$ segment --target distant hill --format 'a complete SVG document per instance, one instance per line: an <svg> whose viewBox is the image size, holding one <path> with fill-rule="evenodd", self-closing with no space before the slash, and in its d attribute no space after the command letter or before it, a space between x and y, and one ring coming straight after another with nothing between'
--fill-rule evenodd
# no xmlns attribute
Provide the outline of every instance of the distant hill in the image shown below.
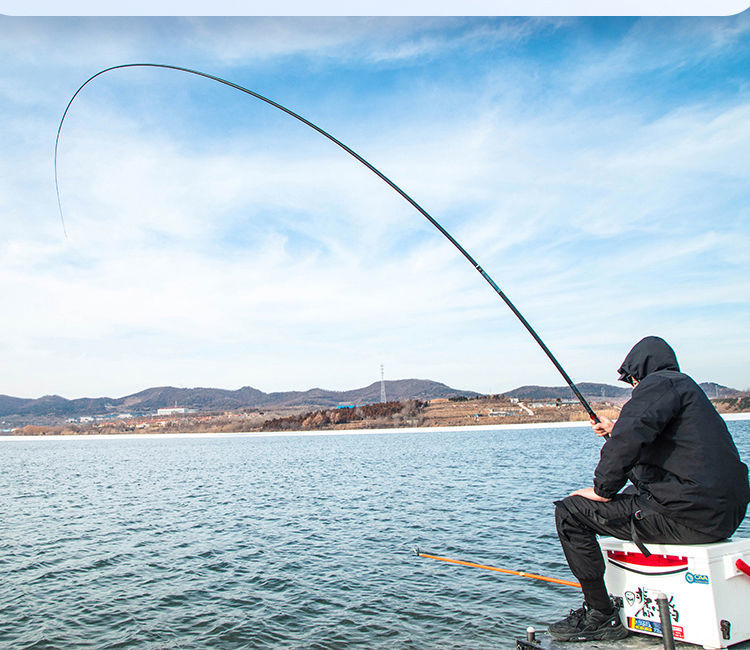
<svg viewBox="0 0 750 650"><path fill-rule="evenodd" d="M517 388L504 394L505 396L528 400L561 399L574 397L572 390L567 386L550 387L530 385ZM606 399L621 401L629 399L632 389L627 387L621 387L607 384L583 382L576 385L587 400L594 401ZM704 382L699 384L706 394L711 399L742 396L744 393L735 389L720 385L713 382Z"/></svg>
<svg viewBox="0 0 750 650"><path fill-rule="evenodd" d="M145 414L176 405L201 411L218 411L251 408L307 407L321 409L351 404L362 405L380 401L380 381L366 387L347 391L334 391L316 388L305 391L273 392L267 393L248 386L238 389L155 387L122 398L84 398L69 400L59 396L46 396L36 399L26 399L0 395L0 418L22 419L28 421L36 417L63 419L86 416L115 415L119 413ZM385 381L387 400L400 401L413 399L426 400L438 398L459 396L474 397L480 394L475 392L455 389L435 381L415 379Z"/></svg>
<svg viewBox="0 0 750 650"><path fill-rule="evenodd" d="M82 398L71 400L55 395L32 399L0 395L0 418L15 424L44 423L88 416L112 416L122 413L141 415L153 413L158 409L179 406L206 412L245 409L268 409L291 407L325 409L343 405L362 405L380 402L380 382L374 382L368 386L347 391L335 391L316 388L305 391L292 391L267 393L249 386L238 389L154 387L121 398ZM385 381L387 399L391 401L422 400L463 396L476 397L481 394L473 391L454 389L440 382L418 379ZM586 398L592 402L606 400L623 403L630 397L631 388L595 383L579 383L578 387ZM569 387L522 386L503 394L507 397L514 397L525 400L536 400L573 398L573 394ZM743 396L743 392L711 382L699 384L711 399Z"/></svg>
<svg viewBox="0 0 750 650"><path fill-rule="evenodd" d="M567 386L551 387L530 385L520 387L503 394L507 397L529 400L559 399L574 398L572 390ZM632 389L605 384L595 383L577 383L577 387L587 400L595 401L604 399L625 400L629 399Z"/></svg>
<svg viewBox="0 0 750 650"><path fill-rule="evenodd" d="M713 382L703 382L699 384L708 397L712 399L730 397L735 397L742 396L744 393L738 390L717 384Z"/></svg>

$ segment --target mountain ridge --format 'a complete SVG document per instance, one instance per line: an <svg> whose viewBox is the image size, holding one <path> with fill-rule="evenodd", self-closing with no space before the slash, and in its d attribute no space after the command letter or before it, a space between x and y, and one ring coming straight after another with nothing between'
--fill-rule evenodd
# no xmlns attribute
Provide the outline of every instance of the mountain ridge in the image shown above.
<svg viewBox="0 0 750 650"><path fill-rule="evenodd" d="M244 386L236 390L204 387L184 388L169 386L153 387L119 398L104 397L67 399L57 395L46 395L39 398L21 398L0 394L0 417L25 420L40 417L59 419L114 415L121 413L141 414L175 406L204 411L228 411L244 409L303 408L330 408L343 405L361 405L380 401L381 382L377 381L365 387L341 391L330 390L317 387L302 391L278 391L267 393L250 386ZM385 381L387 399L392 401L421 400L425 401L440 398L481 396L478 392L452 388L444 383L421 379L403 379ZM545 386L525 385L503 393L504 397L528 400L565 399L574 398L573 391L567 386ZM587 400L625 402L629 397L631 389L602 383L582 382L576 385ZM704 382L700 385L710 398L734 397L744 394L737 390L711 382Z"/></svg>
<svg viewBox="0 0 750 650"><path fill-rule="evenodd" d="M166 386L148 388L133 394L118 398L107 397L66 399L58 395L48 395L34 399L0 395L0 417L23 416L43 416L65 418L88 416L113 415L124 412L150 412L175 406L200 410L232 410L246 408L273 408L296 407L327 408L342 405L372 403L380 400L381 385L378 381L362 388L340 391L329 390L316 387L303 391L281 391L266 393L247 385L236 390L203 387L185 388ZM479 396L477 392L451 388L445 384L431 380L413 379L385 381L387 399L395 401L414 399L428 400L442 397Z"/></svg>

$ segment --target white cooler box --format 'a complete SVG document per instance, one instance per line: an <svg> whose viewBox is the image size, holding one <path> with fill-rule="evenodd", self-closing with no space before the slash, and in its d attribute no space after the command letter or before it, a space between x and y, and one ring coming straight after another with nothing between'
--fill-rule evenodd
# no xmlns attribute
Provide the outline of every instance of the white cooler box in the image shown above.
<svg viewBox="0 0 750 650"><path fill-rule="evenodd" d="M622 599L621 617L623 625L635 632L661 636L660 616L654 593L658 591L665 592L668 601L675 640L701 645L707 648L723 648L750 639L750 577L737 567L738 559L750 565L750 539L727 541L710 544L685 545L645 544L652 555L646 558L632 542L602 536L599 540L606 563L605 582L611 595Z"/></svg>

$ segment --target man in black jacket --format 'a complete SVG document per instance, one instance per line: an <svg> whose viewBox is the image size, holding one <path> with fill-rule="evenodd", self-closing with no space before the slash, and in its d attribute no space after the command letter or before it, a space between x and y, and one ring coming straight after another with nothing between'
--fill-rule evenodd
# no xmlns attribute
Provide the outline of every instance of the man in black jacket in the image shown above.
<svg viewBox="0 0 750 650"><path fill-rule="evenodd" d="M648 556L647 542L692 544L713 542L729 537L743 520L750 497L747 466L742 463L726 425L700 387L688 376L680 372L674 351L662 338L648 336L634 346L619 369L620 379L634 386L632 397L624 406L616 423L604 418L592 427L599 436L608 436L595 471L593 487L578 490L556 504L557 530L565 556L572 572L581 582L584 595L584 606L549 627L549 631L556 639L569 641L622 638L627 635L611 602L603 580L605 565L595 534L632 540ZM628 479L633 484L621 493Z"/></svg>

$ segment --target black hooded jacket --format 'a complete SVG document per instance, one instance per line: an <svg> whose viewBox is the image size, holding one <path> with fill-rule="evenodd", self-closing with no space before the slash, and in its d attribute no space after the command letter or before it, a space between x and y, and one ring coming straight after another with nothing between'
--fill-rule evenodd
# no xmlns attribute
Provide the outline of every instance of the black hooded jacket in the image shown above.
<svg viewBox="0 0 750 650"><path fill-rule="evenodd" d="M662 338L648 337L639 342L628 354L619 370L622 379L634 378L639 381L602 449L594 480L595 493L606 498L612 498L630 479L635 487L638 505L645 511L655 510L694 530L722 538L730 536L743 520L750 497L747 466L742 462L726 425L701 388L688 376L680 372L674 351Z"/></svg>

